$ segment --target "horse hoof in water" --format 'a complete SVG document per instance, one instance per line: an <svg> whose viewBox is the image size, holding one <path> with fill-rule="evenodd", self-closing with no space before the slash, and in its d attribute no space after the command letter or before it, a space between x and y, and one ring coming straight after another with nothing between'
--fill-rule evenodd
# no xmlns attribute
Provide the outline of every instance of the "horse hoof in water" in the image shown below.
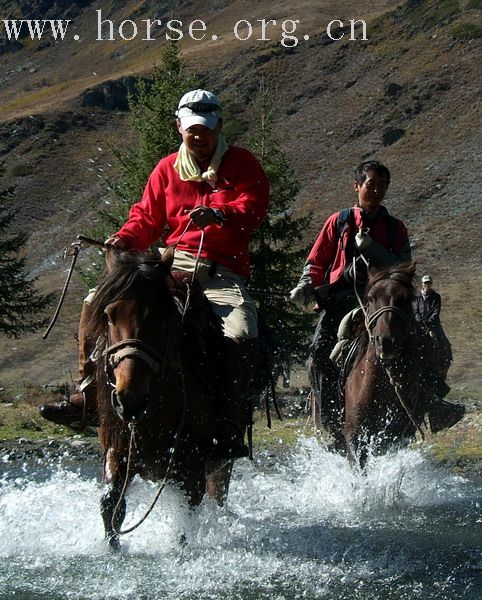
<svg viewBox="0 0 482 600"><path fill-rule="evenodd" d="M110 536L106 537L108 548L109 551L116 553L120 552L121 548L119 538L117 534L115 534Z"/></svg>

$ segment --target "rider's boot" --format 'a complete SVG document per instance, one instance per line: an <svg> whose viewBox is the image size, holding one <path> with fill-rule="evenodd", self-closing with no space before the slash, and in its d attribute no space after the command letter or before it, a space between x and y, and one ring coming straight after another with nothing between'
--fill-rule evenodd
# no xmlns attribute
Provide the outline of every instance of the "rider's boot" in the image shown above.
<svg viewBox="0 0 482 600"><path fill-rule="evenodd" d="M250 419L249 394L249 387L254 374L258 358L258 339L225 338L223 349L225 353L225 368L224 385L226 390L220 410L216 431L216 443L214 447L214 454L220 457L234 459L249 456L249 449L244 443L244 430Z"/></svg>
<svg viewBox="0 0 482 600"><path fill-rule="evenodd" d="M462 419L465 413L465 408L463 405L450 402L436 397L429 403L428 416L431 432L436 433L445 429L452 427Z"/></svg>
<svg viewBox="0 0 482 600"><path fill-rule="evenodd" d="M442 377L437 374L432 368L428 367L424 371L423 385L427 402L426 410L430 426L432 433L436 433L445 429L452 427L462 419L465 413L465 408L463 405L450 402L442 398L450 391L450 387L446 384Z"/></svg>
<svg viewBox="0 0 482 600"><path fill-rule="evenodd" d="M44 418L57 424L66 425L78 430L83 429L86 425L93 426L98 426L95 375L95 364L90 358L92 350L92 345L86 335L87 325L90 319L90 303L84 300L79 325L79 372L80 378L74 391L66 401L39 406L40 413Z"/></svg>

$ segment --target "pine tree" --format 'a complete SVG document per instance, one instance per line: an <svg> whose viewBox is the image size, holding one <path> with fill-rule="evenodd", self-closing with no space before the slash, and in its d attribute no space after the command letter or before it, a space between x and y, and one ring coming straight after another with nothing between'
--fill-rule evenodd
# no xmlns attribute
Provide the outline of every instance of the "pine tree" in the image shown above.
<svg viewBox="0 0 482 600"><path fill-rule="evenodd" d="M249 140L248 146L258 157L268 177L270 184L270 206L268 218L254 236L251 246L253 273L249 288L258 303L260 316L265 321L272 333L275 356L275 373L289 371L291 365L304 363L313 327L313 315L301 312L296 307L286 301L287 293L296 283L300 274L300 269L307 254L307 248L301 244L304 232L312 217L311 214L301 217L293 217L294 204L299 188L299 182L294 171L273 132L276 105L272 94L262 81L254 105L256 130Z"/></svg>
<svg viewBox="0 0 482 600"><path fill-rule="evenodd" d="M8 202L11 198L11 190L0 191L0 334L8 337L17 338L27 333L37 331L45 325L45 320L38 315L52 302L52 295L41 295L35 287L35 279L30 279L25 270L26 258L22 251L27 241L27 237L24 233L9 235L8 230L14 218L13 208L8 208Z"/></svg>
<svg viewBox="0 0 482 600"><path fill-rule="evenodd" d="M130 207L139 200L151 172L160 159L177 150L180 143L176 123L175 113L180 97L189 90L196 88L196 77L187 75L178 44L174 42L166 45L162 53L160 65L154 67L151 79L138 78L137 94L129 96L129 125L137 135L137 143L129 149L112 148L117 163L118 174L115 179L106 179L105 183L111 197L96 210L101 219L94 228L86 233L90 236L102 241L119 229L127 219ZM103 259L92 263L81 271L82 280L87 288L94 288L102 271Z"/></svg>
<svg viewBox="0 0 482 600"><path fill-rule="evenodd" d="M152 170L160 159L177 150L179 146L179 136L175 123L174 112L181 96L188 91L196 87L196 79L186 73L179 47L174 42L165 46L161 59L161 64L155 67L150 80L138 79L137 94L129 97L130 116L129 125L137 134L138 142L135 147L124 151L113 148L119 169L119 174L115 181L108 181L112 195L112 200L108 208L100 211L103 218L103 223L99 232L106 236L119 228L126 220L130 206L139 199Z"/></svg>

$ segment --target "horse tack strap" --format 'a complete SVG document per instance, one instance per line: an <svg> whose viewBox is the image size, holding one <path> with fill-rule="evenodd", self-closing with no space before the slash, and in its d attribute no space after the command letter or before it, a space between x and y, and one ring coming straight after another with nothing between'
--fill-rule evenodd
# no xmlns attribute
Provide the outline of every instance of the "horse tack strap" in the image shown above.
<svg viewBox="0 0 482 600"><path fill-rule="evenodd" d="M406 314L402 310L397 307L388 305L389 306L383 306L370 315L366 314L365 326L368 332L371 328L378 319L383 313L388 312L393 313L400 317L404 323L408 323L408 319Z"/></svg>
<svg viewBox="0 0 482 600"><path fill-rule="evenodd" d="M107 357L109 365L114 368L118 365L123 358L130 357L137 357L144 361L151 369L156 374L157 374L163 361L161 355L153 348L148 344L139 339L126 339L110 346L104 350L103 355Z"/></svg>
<svg viewBox="0 0 482 600"><path fill-rule="evenodd" d="M109 355L108 359L110 367L115 368L125 357L135 357L139 358L148 365L151 370L156 374L158 373L160 366L158 362L150 357L150 355L141 349L136 348L132 346L127 346L114 353Z"/></svg>

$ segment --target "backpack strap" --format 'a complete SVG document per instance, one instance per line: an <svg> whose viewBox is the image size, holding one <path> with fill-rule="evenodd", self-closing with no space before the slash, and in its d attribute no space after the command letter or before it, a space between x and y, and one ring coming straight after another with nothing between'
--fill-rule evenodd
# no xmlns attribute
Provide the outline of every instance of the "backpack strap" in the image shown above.
<svg viewBox="0 0 482 600"><path fill-rule="evenodd" d="M336 228L337 236L340 241L340 244L343 250L347 251L343 246L343 236L346 230L353 221L353 208L346 208L339 211L336 223L337 227ZM387 235L388 249L393 251L398 231L398 220L389 214L387 214Z"/></svg>
<svg viewBox="0 0 482 600"><path fill-rule="evenodd" d="M342 251L352 253L354 250L354 248L350 248L352 240L348 240L348 243L345 247L344 242L344 235L349 226L354 222L354 217L352 208L346 208L339 211L336 223L336 232L340 247Z"/></svg>
<svg viewBox="0 0 482 600"><path fill-rule="evenodd" d="M387 215L388 219L387 220L387 230L388 249L393 252L393 250L397 236L398 228L398 220L390 215Z"/></svg>
<svg viewBox="0 0 482 600"><path fill-rule="evenodd" d="M343 244L343 235L348 227L353 218L353 212L351 208L346 208L339 211L336 223L336 228L337 236L341 244Z"/></svg>

